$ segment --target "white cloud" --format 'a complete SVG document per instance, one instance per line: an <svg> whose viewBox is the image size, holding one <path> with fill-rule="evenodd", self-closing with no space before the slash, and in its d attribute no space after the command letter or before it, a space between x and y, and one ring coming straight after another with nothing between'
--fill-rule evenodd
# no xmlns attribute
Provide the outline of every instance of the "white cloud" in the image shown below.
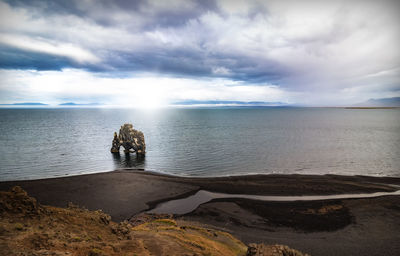
<svg viewBox="0 0 400 256"><path fill-rule="evenodd" d="M64 56L73 60L80 63L96 63L101 62L99 58L90 52L72 44L68 43L60 43L48 40L41 38L32 38L24 36L5 34L0 34L0 44L11 46L25 50L29 51L49 54L57 56Z"/></svg>
<svg viewBox="0 0 400 256"><path fill-rule="evenodd" d="M231 73L232 72L228 69L224 67L214 67L212 70L213 73L219 75L227 75Z"/></svg>

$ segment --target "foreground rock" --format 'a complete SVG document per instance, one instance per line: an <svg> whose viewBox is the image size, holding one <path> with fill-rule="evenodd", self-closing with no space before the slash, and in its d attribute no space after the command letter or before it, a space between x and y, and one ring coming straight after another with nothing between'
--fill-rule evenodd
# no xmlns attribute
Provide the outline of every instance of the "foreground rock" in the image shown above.
<svg viewBox="0 0 400 256"><path fill-rule="evenodd" d="M304 254L296 250L292 249L287 246L281 245L275 245L255 244L250 244L248 248L246 256L311 256L307 254Z"/></svg>
<svg viewBox="0 0 400 256"><path fill-rule="evenodd" d="M114 153L119 153L121 145L122 146L124 147L124 152L127 153L132 153L136 152L137 155L144 155L146 147L144 138L144 134L140 131L133 129L133 125L131 124L125 124L120 128L118 136L116 132L114 134L114 138L112 142L111 152Z"/></svg>

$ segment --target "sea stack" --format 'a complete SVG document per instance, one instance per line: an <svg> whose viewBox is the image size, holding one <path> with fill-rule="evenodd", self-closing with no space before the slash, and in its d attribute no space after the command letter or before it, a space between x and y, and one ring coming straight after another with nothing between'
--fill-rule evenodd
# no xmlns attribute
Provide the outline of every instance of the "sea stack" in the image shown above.
<svg viewBox="0 0 400 256"><path fill-rule="evenodd" d="M133 129L133 125L131 124L125 124L121 126L118 136L116 132L114 132L114 138L112 142L111 153L119 153L120 149L120 145L124 147L124 152L127 153L135 153L138 155L144 156L145 154L145 149L146 147L144 138L144 134L140 131Z"/></svg>

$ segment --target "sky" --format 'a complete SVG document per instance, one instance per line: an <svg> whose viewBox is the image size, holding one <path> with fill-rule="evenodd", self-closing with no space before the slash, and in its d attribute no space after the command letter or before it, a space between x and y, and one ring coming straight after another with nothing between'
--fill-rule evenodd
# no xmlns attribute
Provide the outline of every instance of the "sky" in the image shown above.
<svg viewBox="0 0 400 256"><path fill-rule="evenodd" d="M0 0L0 103L40 102L55 105L66 102L86 103L101 103L110 106L118 106L151 108L191 102L266 102L315 106L338 106L355 104L373 98L387 98L400 96L400 1L393 0L367 1L310 1L283 0L263 1L202 0L193 1L185 0L158 1L148 0L123 1L89 0L42 0Z"/></svg>

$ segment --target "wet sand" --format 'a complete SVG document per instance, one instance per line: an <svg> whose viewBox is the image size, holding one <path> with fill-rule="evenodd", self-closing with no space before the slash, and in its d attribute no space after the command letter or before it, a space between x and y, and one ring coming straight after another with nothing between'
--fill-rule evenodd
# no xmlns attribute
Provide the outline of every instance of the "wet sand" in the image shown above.
<svg viewBox="0 0 400 256"><path fill-rule="evenodd" d="M20 186L27 191L29 195L36 198L41 204L64 207L70 202L90 210L95 210L100 209L109 214L114 221L121 221L149 208L147 203L168 198L183 196L186 194L198 189L195 185L180 183L177 178L153 174L141 171L116 171L103 173L56 178L36 180L22 181L0 182L0 190L4 191L16 185Z"/></svg>
<svg viewBox="0 0 400 256"><path fill-rule="evenodd" d="M400 196L386 196L377 198L359 199L327 200L308 202L266 202L241 198L219 198L203 204L191 213L176 217L182 221L194 221L226 230L245 242L258 242L286 244L313 255L400 255L400 200ZM42 204L65 207L69 201L92 210L101 209L112 216L113 220L120 221L155 207L158 203L173 199L182 198L192 195L201 189L214 192L240 194L291 196L386 192L394 191L398 189L384 184L400 185L400 178L355 176L317 175L260 175L207 178L187 178L164 175L141 171L121 170L112 172L41 180L0 182L0 190L8 190L11 186L19 185Z"/></svg>

